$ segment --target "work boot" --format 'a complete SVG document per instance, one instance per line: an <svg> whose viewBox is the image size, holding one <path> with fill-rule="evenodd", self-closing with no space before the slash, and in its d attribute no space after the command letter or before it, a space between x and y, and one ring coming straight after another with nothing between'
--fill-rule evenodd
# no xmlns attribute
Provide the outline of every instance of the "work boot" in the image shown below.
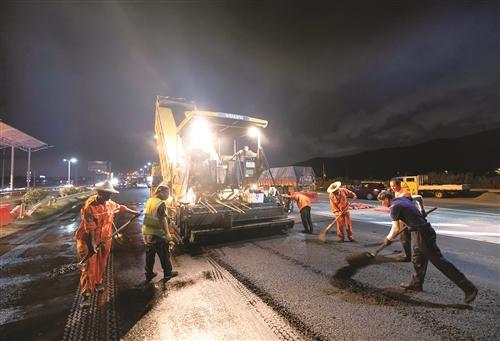
<svg viewBox="0 0 500 341"><path fill-rule="evenodd" d="M153 278L157 276L157 273L153 272L151 273L146 273L146 282L150 282Z"/></svg>
<svg viewBox="0 0 500 341"><path fill-rule="evenodd" d="M95 289L97 293L101 293L104 292L105 287L104 284L100 284L96 285Z"/></svg>
<svg viewBox="0 0 500 341"><path fill-rule="evenodd" d="M337 239L337 243L342 243L345 241L343 239L339 239L338 241Z"/></svg>
<svg viewBox="0 0 500 341"><path fill-rule="evenodd" d="M478 290L475 286L470 289L466 291L465 292L464 302L467 304L469 304L473 301L474 301L477 295L478 291Z"/></svg>
<svg viewBox="0 0 500 341"><path fill-rule="evenodd" d="M90 294L83 294L82 297L80 304L80 308L85 309L89 308L90 306Z"/></svg>
<svg viewBox="0 0 500 341"><path fill-rule="evenodd" d="M302 233L306 234L309 232L307 230L303 230L299 232Z"/></svg>
<svg viewBox="0 0 500 341"><path fill-rule="evenodd" d="M406 291L410 291L421 292L423 291L423 289L422 285L416 285L412 283L409 284L401 283L400 286L402 288Z"/></svg>
<svg viewBox="0 0 500 341"><path fill-rule="evenodd" d="M163 280L165 282L169 280L174 277L178 276L178 272L176 271L171 271L170 274L165 274Z"/></svg>

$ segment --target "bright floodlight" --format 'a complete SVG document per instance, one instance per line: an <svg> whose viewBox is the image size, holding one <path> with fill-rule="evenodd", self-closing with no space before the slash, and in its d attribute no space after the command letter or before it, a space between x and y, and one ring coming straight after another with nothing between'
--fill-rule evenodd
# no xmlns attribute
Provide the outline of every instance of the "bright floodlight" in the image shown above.
<svg viewBox="0 0 500 341"><path fill-rule="evenodd" d="M148 162L147 165L150 166L151 166L151 162Z"/></svg>
<svg viewBox="0 0 500 341"><path fill-rule="evenodd" d="M76 158L72 158L71 157L70 162L75 163L77 162L77 159Z"/></svg>
<svg viewBox="0 0 500 341"><path fill-rule="evenodd" d="M209 127L208 123L202 119L198 118L193 121L191 132L191 140L194 145L199 146L205 146L211 143L212 136Z"/></svg>
<svg viewBox="0 0 500 341"><path fill-rule="evenodd" d="M259 129L256 127L252 127L248 128L248 135L252 137L258 137L260 133Z"/></svg>

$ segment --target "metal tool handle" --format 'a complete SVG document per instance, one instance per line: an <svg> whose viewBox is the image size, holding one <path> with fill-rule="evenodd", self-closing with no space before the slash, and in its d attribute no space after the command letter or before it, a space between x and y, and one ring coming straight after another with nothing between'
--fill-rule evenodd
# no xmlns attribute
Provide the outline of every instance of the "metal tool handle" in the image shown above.
<svg viewBox="0 0 500 341"><path fill-rule="evenodd" d="M128 225L130 223L138 217L134 215L134 216L125 223L118 228L114 233L106 238L97 245L97 249L98 249L108 240L112 238ZM82 265L91 257L95 254L94 250L93 249L89 249L87 254L78 264L78 265ZM142 210L141 213L143 212Z"/></svg>
<svg viewBox="0 0 500 341"><path fill-rule="evenodd" d="M343 210L342 210L340 214L336 216L334 220L325 228L324 229L324 234L328 233L329 231L336 222L340 216L342 216L348 209L350 204L352 204L357 198L358 197L354 198L349 202L348 203L347 207Z"/></svg>
<svg viewBox="0 0 500 341"><path fill-rule="evenodd" d="M385 245L383 244L378 248L376 250L372 255L375 256L385 248L389 245ZM403 232L409 228L406 226L398 232L394 237L396 237L398 236ZM437 209L437 207L435 207L426 212L426 216L427 215L430 213L431 213Z"/></svg>
<svg viewBox="0 0 500 341"><path fill-rule="evenodd" d="M387 245L383 244L376 249L374 253L371 254L374 256L375 256L388 246L391 244ZM404 226L394 237L394 238L398 236L405 231L408 230L407 226Z"/></svg>

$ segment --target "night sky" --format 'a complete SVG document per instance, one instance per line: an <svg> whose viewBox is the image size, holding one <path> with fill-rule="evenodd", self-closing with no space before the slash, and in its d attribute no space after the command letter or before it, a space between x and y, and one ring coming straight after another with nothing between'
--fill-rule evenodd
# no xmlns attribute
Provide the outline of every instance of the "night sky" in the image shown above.
<svg viewBox="0 0 500 341"><path fill-rule="evenodd" d="M347 5L305 1L292 6L291 2L207 2L201 1L175 2L65 2L3 1L0 7L0 117L6 122L55 147L33 154L33 167L36 172L63 176L67 170L61 159L72 155L79 159L78 174L85 174L87 160L109 160L116 172L137 169L157 156L153 138L154 100L156 95L184 97L195 101L200 109L236 113L269 119L264 146L272 165L285 165L319 156L340 156L378 148L414 144L440 137L457 137L500 126L499 103L499 7L497 1L438 2L406 1L383 2L379 1L351 2ZM18 174L24 174L23 163L27 153L17 152L20 159Z"/></svg>

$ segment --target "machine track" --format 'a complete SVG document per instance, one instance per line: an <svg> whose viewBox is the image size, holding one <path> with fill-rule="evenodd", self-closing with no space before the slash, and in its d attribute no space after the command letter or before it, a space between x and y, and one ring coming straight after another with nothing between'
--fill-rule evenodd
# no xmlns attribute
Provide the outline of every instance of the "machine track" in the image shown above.
<svg viewBox="0 0 500 341"><path fill-rule="evenodd" d="M270 327L280 340L326 340L326 338L310 329L297 317L276 301L267 293L256 286L247 278L221 259L215 250L209 250L208 255L209 261L219 273L224 273L223 277L232 284L234 288L247 298L249 303ZM221 276L214 272L213 276Z"/></svg>
<svg viewBox="0 0 500 341"><path fill-rule="evenodd" d="M305 337L284 318L278 314L261 299L238 280L222 266L218 262L215 258L208 256L208 261L213 268L210 275L212 280L225 282L231 285L233 289L243 296L248 303L249 308L253 310L266 324L269 327L279 340L305 340L309 339Z"/></svg>

